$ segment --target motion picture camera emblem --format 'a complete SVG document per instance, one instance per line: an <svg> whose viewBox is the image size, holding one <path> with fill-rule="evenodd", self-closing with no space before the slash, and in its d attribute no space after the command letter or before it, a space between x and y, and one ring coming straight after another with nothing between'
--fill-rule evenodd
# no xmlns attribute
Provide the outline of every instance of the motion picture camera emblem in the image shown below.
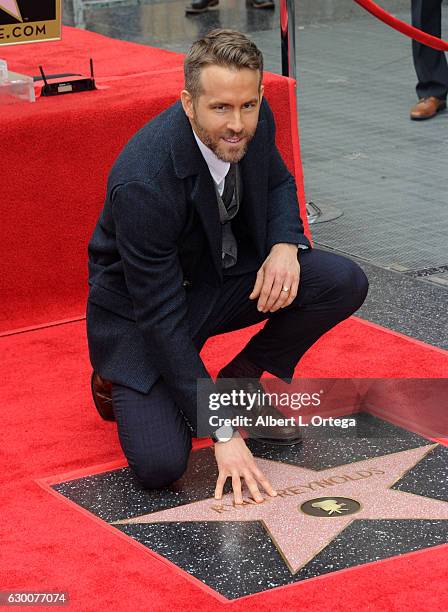
<svg viewBox="0 0 448 612"><path fill-rule="evenodd" d="M352 514L357 512L361 509L361 505L356 501L352 499L343 497L336 497L327 497L311 499L301 505L300 510L309 516L324 517L337 517L343 514Z"/></svg>

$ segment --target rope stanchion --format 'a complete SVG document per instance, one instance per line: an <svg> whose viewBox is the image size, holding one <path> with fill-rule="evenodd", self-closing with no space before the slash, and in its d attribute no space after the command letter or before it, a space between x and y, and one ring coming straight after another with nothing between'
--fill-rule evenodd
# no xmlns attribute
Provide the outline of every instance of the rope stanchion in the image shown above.
<svg viewBox="0 0 448 612"><path fill-rule="evenodd" d="M283 76L287 76L297 80L296 61L295 23L295 0L280 0L280 20L281 42L282 66L282 72Z"/></svg>
<svg viewBox="0 0 448 612"><path fill-rule="evenodd" d="M423 44L440 51L448 51L448 42L431 35L400 20L389 13L371 0L353 0L359 5L367 11L386 24L405 35Z"/></svg>

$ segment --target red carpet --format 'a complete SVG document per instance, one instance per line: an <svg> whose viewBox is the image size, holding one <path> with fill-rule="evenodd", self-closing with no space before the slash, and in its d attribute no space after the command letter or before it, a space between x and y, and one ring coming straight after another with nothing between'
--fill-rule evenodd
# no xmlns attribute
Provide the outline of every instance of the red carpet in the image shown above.
<svg viewBox="0 0 448 612"><path fill-rule="evenodd" d="M178 99L183 84L182 55L121 41L114 41L96 34L64 27L62 42L33 45L22 45L5 51L11 69L32 75L37 73L38 62L43 62L50 72L83 70L81 64L87 64L91 48L100 59L96 73L104 88L98 91L40 99L34 104L21 104L2 107L1 123L3 140L9 144L2 152L2 195L0 199L0 243L4 246L2 254L0 332L84 315L87 290L87 244L103 204L108 172L115 158L129 138L144 124ZM299 198L302 206L302 217L306 219L302 174L297 129L291 130L291 118L296 117L293 80L267 73L264 79L266 95L276 117L278 145L288 166L297 178ZM26 173L22 169L26 159Z"/></svg>
<svg viewBox="0 0 448 612"><path fill-rule="evenodd" d="M279 605L296 610L322 610L331 601L331 610L402 610L412 605L416 610L428 610L448 604L446 578L448 570L447 547L439 547L340 572L224 604L165 561L134 545L42 489L34 480L112 462L125 463L117 438L115 425L101 421L91 403L88 386L89 366L83 321L2 338L4 386L1 399L3 408L3 470L1 475L2 549L9 551L0 569L2 589L69 590L75 610L97 610L109 606L113 610L152 609L191 609L191 601L198 610L215 610L226 604L233 610L270 610ZM444 352L352 318L322 338L303 359L298 372L301 376L328 377L380 377L445 376L448 368L448 356ZM211 339L204 348L203 356L212 373L242 345L255 328Z"/></svg>
<svg viewBox="0 0 448 612"><path fill-rule="evenodd" d="M118 40L80 29L63 26L61 41L17 46L2 46L2 58L7 60L10 70L25 74L38 75L39 71L38 66L42 65L46 74L67 73L89 73L89 58L93 57L95 76L100 79L104 77L132 75L136 73L179 67L179 54L138 44ZM115 61L111 62L113 56Z"/></svg>
<svg viewBox="0 0 448 612"><path fill-rule="evenodd" d="M124 465L115 425L101 421L91 403L89 385L90 366L88 360L84 320L2 338L2 469L1 478L2 537L1 590L69 591L73 610L163 610L192 609L273 610L280 606L292 610L364 610L387 611L411 608L421 611L448 607L446 580L448 572L447 547L439 547L332 574L227 603L159 557L154 557L38 486L35 480L106 464ZM94 58L99 83L106 88L80 96L70 96L2 109L2 136L8 147L2 152L3 162L0 236L3 247L1 330L26 327L83 315L86 290L86 245L102 203L107 170L126 140L136 129L177 98L182 83L181 56L64 27L63 42L6 48L2 52L14 70L36 75L39 62L48 71L86 71L90 55ZM448 354L352 317L321 339L303 359L297 373L303 377L444 377L448 370ZM277 118L279 147L290 169L296 173L300 198L304 205L299 145L290 121L295 119L292 81L273 75L265 75L266 94ZM209 340L202 355L212 374L246 342L253 329ZM17 177L27 175L18 188Z"/></svg>

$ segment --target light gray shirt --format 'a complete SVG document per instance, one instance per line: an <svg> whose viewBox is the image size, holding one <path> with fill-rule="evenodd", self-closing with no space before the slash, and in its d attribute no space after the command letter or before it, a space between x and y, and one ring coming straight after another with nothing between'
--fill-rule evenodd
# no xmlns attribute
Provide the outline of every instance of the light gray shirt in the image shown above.
<svg viewBox="0 0 448 612"><path fill-rule="evenodd" d="M230 162L225 162L219 159L212 150L203 143L193 130L193 133L199 148L207 164L211 175L220 195L222 195L224 188L224 183L225 179L230 167Z"/></svg>

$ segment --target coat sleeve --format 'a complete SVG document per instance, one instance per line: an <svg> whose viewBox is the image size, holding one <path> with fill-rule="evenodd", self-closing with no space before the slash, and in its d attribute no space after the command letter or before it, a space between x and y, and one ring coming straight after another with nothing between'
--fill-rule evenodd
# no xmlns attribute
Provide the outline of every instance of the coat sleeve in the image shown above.
<svg viewBox="0 0 448 612"><path fill-rule="evenodd" d="M187 314L187 304L185 290L182 284L183 276L178 254L176 241L181 232L184 221L178 207L166 199L149 184L135 181L123 184L115 189L112 195L112 209L116 232L117 247L122 260L126 284L134 306L136 321L150 350L156 350L156 361L159 372L172 392L174 398L193 430L197 429L197 379L207 379L212 386L212 380L191 338ZM201 417L200 431L207 436L214 429L206 427ZM220 416L230 416L220 411Z"/></svg>
<svg viewBox="0 0 448 612"><path fill-rule="evenodd" d="M286 167L275 143L275 124L272 112L267 103L265 107L270 136L269 145L270 149L269 160L269 185L267 219L267 242L268 252L276 243L290 243L305 246L311 249L311 244L305 235L297 197L297 189L295 180Z"/></svg>

